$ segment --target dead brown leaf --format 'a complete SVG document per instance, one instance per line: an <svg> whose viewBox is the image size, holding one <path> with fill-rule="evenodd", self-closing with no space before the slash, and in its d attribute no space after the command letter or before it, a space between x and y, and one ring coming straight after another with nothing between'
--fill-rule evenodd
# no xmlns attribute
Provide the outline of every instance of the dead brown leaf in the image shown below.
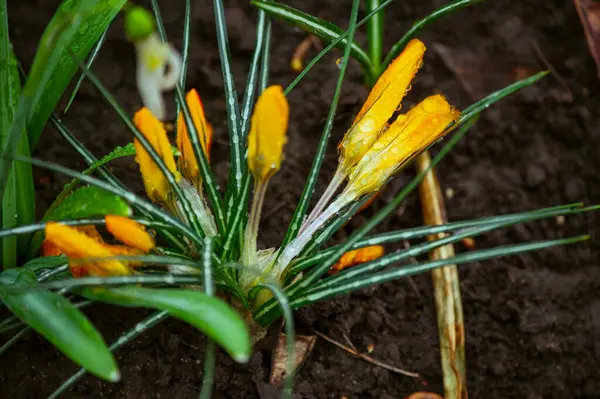
<svg viewBox="0 0 600 399"><path fill-rule="evenodd" d="M600 3L596 0L573 0L576 9L581 20L590 52L596 63L598 70L598 75L600 78Z"/></svg>

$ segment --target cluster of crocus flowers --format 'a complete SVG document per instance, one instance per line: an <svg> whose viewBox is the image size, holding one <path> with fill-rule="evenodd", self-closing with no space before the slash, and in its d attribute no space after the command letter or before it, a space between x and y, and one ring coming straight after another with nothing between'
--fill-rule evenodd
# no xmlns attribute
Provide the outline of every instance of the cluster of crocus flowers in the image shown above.
<svg viewBox="0 0 600 399"><path fill-rule="evenodd" d="M179 116L177 122L177 135L176 140L179 158L177 163L164 126L153 114L149 109L143 108L134 115L133 121L155 152L160 158L190 205L193 212L203 231L206 236L214 236L218 233L214 218L204 199L200 169L193 147L191 136L184 119L183 112ZM134 143L136 151L136 160L139 165L147 195L153 201L159 203L165 208L178 215L180 219L189 224L191 223L187 218L179 199L175 196L169 180L140 141L135 138ZM196 137L206 158L208 159L213 135L212 128L205 118L205 114L199 95L195 90L191 90L186 97L186 102L191 114Z"/></svg>
<svg viewBox="0 0 600 399"><path fill-rule="evenodd" d="M168 43L162 41L156 31L155 20L148 10L139 6L127 6L125 10L125 29L128 37L135 45L137 56L137 66L136 79L141 98L145 106L160 120L164 120L166 113L162 92L172 90L176 85L181 75L182 67L182 60L180 54Z"/></svg>
<svg viewBox="0 0 600 399"><path fill-rule="evenodd" d="M42 255L47 256L55 256L63 254L68 257L71 271L74 277L91 276L104 277L108 276L129 275L134 272L133 267L139 264L132 261L113 259L120 256L134 256L146 254L154 248L155 242L151 235L146 231L145 227L126 217L110 215L105 217L105 227L122 245L107 244L94 225L77 227L72 227L56 222L47 223L45 229L45 238L42 248Z"/></svg>
<svg viewBox="0 0 600 399"><path fill-rule="evenodd" d="M391 124L387 123L399 107L401 102L422 62L426 46L420 41L414 38L405 49L389 66L376 83L347 133L338 146L339 156L339 166L329 186L303 225L298 236L282 251L275 266L274 274L281 275L292 260L299 254L315 232L336 214L349 205L377 193L387 181L414 158L444 135L448 126L458 118L459 114L440 94L428 97L405 114L399 115ZM348 183L340 195L330 203L337 190L347 178Z"/></svg>

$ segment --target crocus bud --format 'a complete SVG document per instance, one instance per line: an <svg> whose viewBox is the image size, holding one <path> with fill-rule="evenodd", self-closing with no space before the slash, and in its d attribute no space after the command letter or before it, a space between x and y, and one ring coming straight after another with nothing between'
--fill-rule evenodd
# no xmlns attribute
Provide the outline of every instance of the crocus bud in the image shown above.
<svg viewBox="0 0 600 399"><path fill-rule="evenodd" d="M412 39L404 50L388 67L376 82L363 106L357 115L352 125L338 146L340 167L347 172L356 164L375 142L384 129L385 125L399 107L402 100L406 93L410 88L410 84L417 72L422 62L423 56L426 49L424 44L417 39Z"/></svg>
<svg viewBox="0 0 600 399"><path fill-rule="evenodd" d="M375 260L384 255L384 247L379 245L374 245L345 252L335 265L333 265L329 271L330 275L336 274L341 271L347 268Z"/></svg>
<svg viewBox="0 0 600 399"><path fill-rule="evenodd" d="M143 108L134 115L134 123L154 149L174 176L177 181L181 178L177 170L172 150L162 123L146 108ZM136 151L136 161L139 165L147 195L153 201L167 204L171 188L167 179L148 153L137 139L134 139L134 144Z"/></svg>
<svg viewBox="0 0 600 399"><path fill-rule="evenodd" d="M133 248L138 249L144 252L148 252L154 248L155 244L154 239L146 231L145 227L134 221L126 217L114 215L107 215L105 218L105 224L108 231L116 238L123 243Z"/></svg>
<svg viewBox="0 0 600 399"><path fill-rule="evenodd" d="M248 165L255 181L265 181L274 175L279 169L281 164L283 147L287 140L286 134L289 114L289 106L281 86L269 86L259 97L254 110L251 121L251 128L248 137Z"/></svg>
<svg viewBox="0 0 600 399"><path fill-rule="evenodd" d="M123 262L115 260L102 260L85 262L85 258L109 258L115 255L113 251L105 243L87 235L83 232L76 228L64 225L59 223L50 222L46 224L45 233L46 241L54 245L59 253L64 253L69 259L71 269L80 275L79 268L85 268L85 274L93 276L103 276L126 275L132 274L130 268ZM77 260L84 260L78 263Z"/></svg>
<svg viewBox="0 0 600 399"><path fill-rule="evenodd" d="M180 152L179 161L179 167L182 173L189 181L193 183L197 190L200 191L202 183L201 175L198 163L193 148L183 114L184 113L180 113L177 122L177 147ZM208 160L210 157L210 150L212 142L213 131L211 125L207 122L201 100L196 90L191 90L186 97L186 102L190 111L200 145Z"/></svg>
<svg viewBox="0 0 600 399"><path fill-rule="evenodd" d="M389 128L372 146L364 155L352 171L349 177L349 182L342 196L353 199L377 192L393 175L415 157L440 138L449 124L457 119L460 113L456 110L440 95L435 95L427 98L417 105L404 115L399 116Z"/></svg>

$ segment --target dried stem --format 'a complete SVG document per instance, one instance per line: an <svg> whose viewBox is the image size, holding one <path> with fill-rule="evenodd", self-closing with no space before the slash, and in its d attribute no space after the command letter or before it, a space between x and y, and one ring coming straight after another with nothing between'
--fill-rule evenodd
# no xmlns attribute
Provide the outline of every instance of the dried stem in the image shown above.
<svg viewBox="0 0 600 399"><path fill-rule="evenodd" d="M366 354L359 352L357 348L351 343L347 337L345 337L348 342L349 346L347 346L337 341L318 331L313 329L313 332L320 337L340 348L353 355L376 366L381 367L396 373L415 378L421 378L421 375L418 373L409 371L392 366L372 358Z"/></svg>
<svg viewBox="0 0 600 399"><path fill-rule="evenodd" d="M445 395L446 399L467 399L465 357L465 339L459 279L456 264L433 270L432 275L435 297L442 369ZM419 191L425 224L430 225L438 225L447 223L446 209L438 180L432 168L426 175L419 187ZM429 256L431 260L446 259L455 256L454 247L450 244L436 249L430 252ZM425 171L431 163L431 158L428 152L424 152L417 160L416 165L418 173ZM428 240L436 240L442 238L444 234L428 236Z"/></svg>

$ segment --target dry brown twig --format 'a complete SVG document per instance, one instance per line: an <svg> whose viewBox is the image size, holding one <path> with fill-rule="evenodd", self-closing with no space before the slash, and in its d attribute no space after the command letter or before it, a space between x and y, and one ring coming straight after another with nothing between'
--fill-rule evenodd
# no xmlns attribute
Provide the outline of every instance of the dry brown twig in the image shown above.
<svg viewBox="0 0 600 399"><path fill-rule="evenodd" d="M340 348L356 357L368 362L374 365L388 370L396 373L414 378L423 378L419 373L409 371L386 364L373 358L366 354L362 353L354 346L346 335L343 335L349 346L347 346L337 341L318 331L313 329L313 332L320 337Z"/></svg>

